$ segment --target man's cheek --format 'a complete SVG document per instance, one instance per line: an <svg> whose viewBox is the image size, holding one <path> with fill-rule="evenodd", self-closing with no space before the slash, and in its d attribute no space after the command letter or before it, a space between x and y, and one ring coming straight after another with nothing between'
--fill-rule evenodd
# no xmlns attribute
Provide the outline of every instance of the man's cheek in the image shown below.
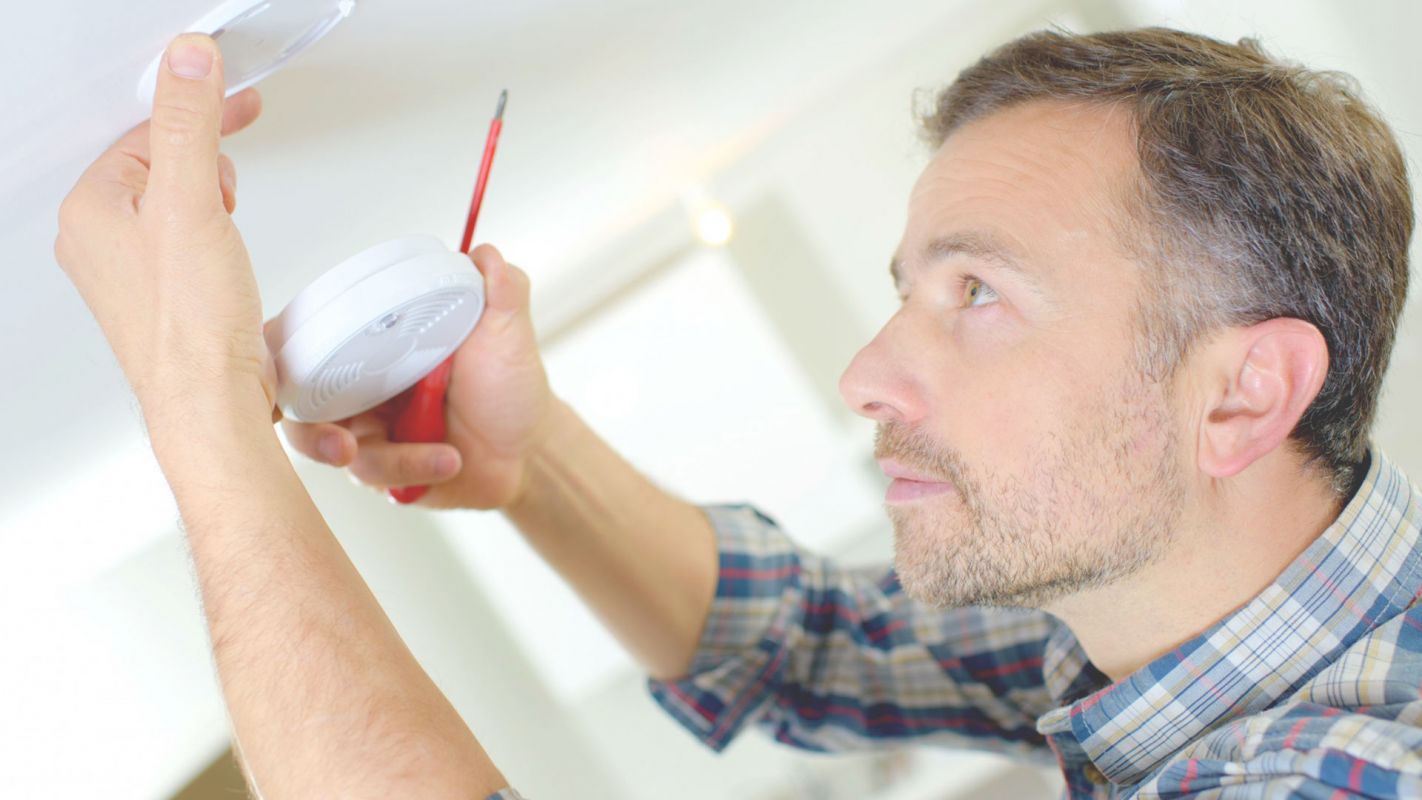
<svg viewBox="0 0 1422 800"><path fill-rule="evenodd" d="M952 446L967 462L969 468L986 468L998 471L1003 462L1014 462L1014 456L1058 430L1061 426L1059 390L1050 377L1039 370L1035 378L1030 370L1010 368L991 376L981 375L961 388L957 396L958 402L946 421L949 430L940 435L940 440Z"/></svg>

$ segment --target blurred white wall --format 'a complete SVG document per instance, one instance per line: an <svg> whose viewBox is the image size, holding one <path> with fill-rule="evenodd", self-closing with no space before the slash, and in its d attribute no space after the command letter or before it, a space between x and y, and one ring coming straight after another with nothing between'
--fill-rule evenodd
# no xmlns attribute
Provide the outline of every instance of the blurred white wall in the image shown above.
<svg viewBox="0 0 1422 800"><path fill-rule="evenodd" d="M1052 21L1080 29L1167 23L1227 38L1255 34L1275 53L1354 74L1397 130L1414 163L1422 147L1422 98L1409 89L1420 61L1409 37L1422 23L1422 8L1412 3L1226 2L797 3L706 6L624 2L600 24L624 37L589 42L574 29L598 16L596 4L548 0L517 18L489 12L501 40L487 42L517 86L482 229L533 275L552 379L610 439L662 482L700 501L750 499L763 505L808 544L859 562L888 556L887 526L878 521L866 425L837 409L825 379L895 308L885 265L901 231L908 188L927 157L914 136L913 91L941 85L988 47ZM0 739L0 796L163 798L226 747L225 721L171 504L135 430L126 392L90 329L59 364L39 358L18 362L5 409L19 426L55 407L89 435L42 453L44 438L7 433L16 489L0 498L0 539L9 554L0 572L0 635L8 643L0 674L7 698ZM708 754L652 707L630 662L497 516L396 510L333 471L302 463L312 493L406 638L509 776L536 798L832 798L834 786L862 789L887 770L912 776L883 798L992 796L988 784L1026 775L1050 797L1052 780L986 756L956 755L926 761L834 760L792 753L749 734L721 757ZM439 3L366 4L351 22L365 49L340 44L268 81L269 119L228 147L243 172L242 226L249 232L270 310L332 260L390 234L449 228L448 207L462 202L469 165L411 152L438 148L483 127L484 95L432 102L454 79L410 80L384 61L378 27L410 31L447 13ZM1415 291L1398 342L1378 423L1378 441L1412 476L1422 475L1422 339ZM676 197L693 182L723 202L744 227L766 219L785 232L775 252L699 249ZM47 209L32 209L0 233L28 268L43 269ZM85 391L108 427L79 419L76 404L45 404L74 368L94 371ZM772 463L749 463L745 443L760 441L802 479L777 481ZM578 65L596 66L596 90L560 73L559 49ZM73 303L47 282L29 297ZM12 349L29 340L18 327L2 328ZM766 277L764 263L785 263L785 277ZM304 206L311 224L281 225ZM599 152L635 140L603 162ZM639 92L663 102L638 108ZM363 184L341 170L363 170Z"/></svg>

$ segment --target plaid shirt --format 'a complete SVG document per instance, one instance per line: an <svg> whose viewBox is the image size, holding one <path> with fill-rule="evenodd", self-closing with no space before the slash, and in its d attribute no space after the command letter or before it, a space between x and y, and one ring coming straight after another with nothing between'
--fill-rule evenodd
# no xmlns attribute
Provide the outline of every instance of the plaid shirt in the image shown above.
<svg viewBox="0 0 1422 800"><path fill-rule="evenodd" d="M652 694L669 713L716 751L753 721L783 743L823 751L919 744L962 746L999 751L1059 765L1071 798L1422 798L1422 552L1418 552L1422 494L1376 450L1366 476L1338 519L1256 598L1169 653L1115 684L1093 666L1067 627L1043 612L989 608L931 609L907 599L892 573L845 570L796 548L771 520L748 506L706 508L719 540L720 572L716 596L688 677L674 682L649 681ZM516 800L520 795L508 789L489 800Z"/></svg>

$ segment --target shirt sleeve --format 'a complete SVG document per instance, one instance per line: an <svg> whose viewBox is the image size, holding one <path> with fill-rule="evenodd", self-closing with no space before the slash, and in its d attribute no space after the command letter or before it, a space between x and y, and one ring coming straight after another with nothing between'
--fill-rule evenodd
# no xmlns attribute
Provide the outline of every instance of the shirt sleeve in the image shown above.
<svg viewBox="0 0 1422 800"><path fill-rule="evenodd" d="M837 751L926 740L1034 756L1050 754L1035 725L1037 716L1053 706L1042 682L1043 647L1055 624L1045 613L1004 609L932 609L906 598L891 570L847 570L797 548L772 520L749 506L714 506L703 509L718 536L719 574L716 595L687 676L671 681L648 680L650 693L663 708L711 748L720 751L749 722L755 721L779 741L812 750Z"/></svg>
<svg viewBox="0 0 1422 800"><path fill-rule="evenodd" d="M485 800L526 800L526 798L511 787L507 787L488 796Z"/></svg>

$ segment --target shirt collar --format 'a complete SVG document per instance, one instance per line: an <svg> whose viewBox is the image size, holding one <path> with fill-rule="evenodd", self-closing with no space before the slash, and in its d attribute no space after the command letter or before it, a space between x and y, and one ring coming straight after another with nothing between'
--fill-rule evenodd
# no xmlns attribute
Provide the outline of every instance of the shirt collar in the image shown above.
<svg viewBox="0 0 1422 800"><path fill-rule="evenodd" d="M1197 636L1115 684L1093 667L1068 627L1061 625L1045 644L1043 670L1047 689L1061 706L1040 717L1037 728L1045 735L1069 734L1112 783L1133 785L1158 768L1173 754L1222 723L1269 708L1329 664L1362 636L1412 604L1422 557L1417 551L1422 500L1403 474L1375 449L1365 478L1337 519L1257 597Z"/></svg>

